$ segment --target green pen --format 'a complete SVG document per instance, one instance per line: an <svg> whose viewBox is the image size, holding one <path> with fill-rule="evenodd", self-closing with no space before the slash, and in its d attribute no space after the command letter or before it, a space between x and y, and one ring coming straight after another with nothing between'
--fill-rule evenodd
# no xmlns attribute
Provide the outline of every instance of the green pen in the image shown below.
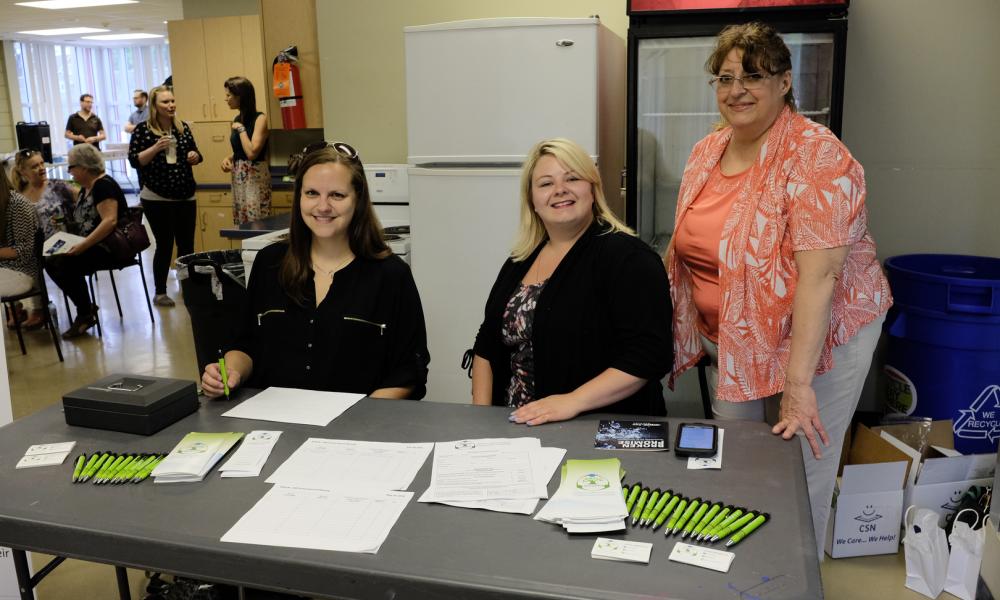
<svg viewBox="0 0 1000 600"><path fill-rule="evenodd" d="M724 529L714 536L711 541L713 543L740 529L756 518L757 514L753 511L748 511L744 515Z"/></svg>
<svg viewBox="0 0 1000 600"><path fill-rule="evenodd" d="M710 521L708 525L704 527L701 533L696 538L700 541L703 537L707 537L710 532L720 523L724 520L733 509L733 505L727 505Z"/></svg>
<svg viewBox="0 0 1000 600"><path fill-rule="evenodd" d="M643 524L649 517L653 509L661 494L660 488L655 488L651 493L645 505L640 517L639 523L640 527L644 525Z"/></svg>
<svg viewBox="0 0 1000 600"><path fill-rule="evenodd" d="M672 496L672 490L668 489L661 494L657 502L650 512L649 516L641 526L650 526L658 516Z"/></svg>
<svg viewBox="0 0 1000 600"><path fill-rule="evenodd" d="M224 393L227 399L231 398L230 397L230 390L228 384L228 376L225 361L224 355L220 349L218 349L218 354L219 358L218 361L220 373L224 388Z"/></svg>
<svg viewBox="0 0 1000 600"><path fill-rule="evenodd" d="M123 455L122 460L116 462L108 471L100 482L101 483L107 483L125 466L134 459L134 455L128 454L130 455Z"/></svg>
<svg viewBox="0 0 1000 600"><path fill-rule="evenodd" d="M697 538L718 513L722 509L723 505L717 502L718 503L713 504L692 531L692 537Z"/></svg>
<svg viewBox="0 0 1000 600"><path fill-rule="evenodd" d="M697 510L687 523L685 525L682 530L682 539L683 539L690 535L698 523L700 523L710 506L708 502L704 501L699 505Z"/></svg>
<svg viewBox="0 0 1000 600"><path fill-rule="evenodd" d="M146 459L147 455L140 453L131 461L120 469L116 476L113 478L111 483L116 484L122 483L130 479L134 474L138 468Z"/></svg>
<svg viewBox="0 0 1000 600"><path fill-rule="evenodd" d="M138 483L146 479L160 462L167 457L164 455L159 455L151 462L146 465L133 479L133 483Z"/></svg>
<svg viewBox="0 0 1000 600"><path fill-rule="evenodd" d="M72 483L77 483L80 477L84 464L85 464L86 454L82 452L78 457L76 461L74 470L72 476Z"/></svg>
<svg viewBox="0 0 1000 600"><path fill-rule="evenodd" d="M725 545L728 548L738 543L757 529L769 519L769 513L762 513L730 538Z"/></svg>
<svg viewBox="0 0 1000 600"><path fill-rule="evenodd" d="M632 507L640 492L642 488L641 482L638 482L633 485L626 501L627 512L631 514Z"/></svg>
<svg viewBox="0 0 1000 600"><path fill-rule="evenodd" d="M674 510L666 524L665 529L665 535L670 535L671 531L675 526L678 520L686 508L688 503L687 499L681 497L681 499L677 506Z"/></svg>
<svg viewBox="0 0 1000 600"><path fill-rule="evenodd" d="M672 535L682 530L701 503L701 498L699 497L694 499L688 504L687 508L678 521L672 531Z"/></svg>
<svg viewBox="0 0 1000 600"><path fill-rule="evenodd" d="M110 455L106 452L101 452L100 456L96 462L86 470L83 477L82 482L86 482L87 481L94 476L107 460Z"/></svg>
<svg viewBox="0 0 1000 600"><path fill-rule="evenodd" d="M681 496L675 494L670 499L666 506L661 511L654 521L652 530L654 531L664 524L675 507L681 499Z"/></svg>
<svg viewBox="0 0 1000 600"><path fill-rule="evenodd" d="M102 452L98 451L90 456L82 470L80 476L80 482L83 482L87 474L100 457L101 453Z"/></svg>
<svg viewBox="0 0 1000 600"><path fill-rule="evenodd" d="M634 527L641 513L649 496L649 488L643 488L631 514L632 518L631 522Z"/></svg>
<svg viewBox="0 0 1000 600"><path fill-rule="evenodd" d="M706 540L711 541L712 537L714 536L741 517L744 513L744 509L742 507L738 507L732 512L710 532L704 535Z"/></svg>
<svg viewBox="0 0 1000 600"><path fill-rule="evenodd" d="M628 491L627 487L622 487L623 499L623 500L627 502L628 495Z"/></svg>
<svg viewBox="0 0 1000 600"><path fill-rule="evenodd" d="M126 457L123 455L111 454L96 474L94 480L95 483L101 483L108 473L119 464Z"/></svg>

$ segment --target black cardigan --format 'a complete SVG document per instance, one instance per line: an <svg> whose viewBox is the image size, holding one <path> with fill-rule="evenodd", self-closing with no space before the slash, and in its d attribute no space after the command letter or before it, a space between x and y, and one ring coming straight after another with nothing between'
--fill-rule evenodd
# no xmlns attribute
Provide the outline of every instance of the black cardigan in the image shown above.
<svg viewBox="0 0 1000 600"><path fill-rule="evenodd" d="M600 411L661 416L666 414L660 379L668 372L673 362L671 321L672 313L668 279L662 260L651 248L635 237L622 233L604 233L604 226L594 223L572 247L547 282L536 304L532 335L534 358L536 399L572 391L609 368L615 368L648 381L640 391ZM490 362L493 375L492 404L506 406L506 392L511 376L510 359L513 349L503 343L501 330L503 313L509 299L541 250L541 244L528 259L518 262L508 259L503 266L487 300L484 319L476 339L475 354Z"/></svg>
<svg viewBox="0 0 1000 600"><path fill-rule="evenodd" d="M239 339L233 348L247 353L254 360L253 375L247 386L260 388L274 386L368 394L377 389L391 387L413 387L412 400L424 396L429 358L421 303L408 265L395 255L382 259L357 258L337 273L325 298L317 308L313 285L306 286L306 306L299 306L286 294L279 282L279 269L289 245L282 243L266 247L257 253L248 287L248 298Z"/></svg>

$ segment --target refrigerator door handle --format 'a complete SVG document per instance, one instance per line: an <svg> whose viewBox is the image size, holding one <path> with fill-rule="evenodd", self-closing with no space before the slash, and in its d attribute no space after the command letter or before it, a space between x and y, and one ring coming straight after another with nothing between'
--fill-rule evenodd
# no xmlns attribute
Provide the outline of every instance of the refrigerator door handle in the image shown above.
<svg viewBox="0 0 1000 600"><path fill-rule="evenodd" d="M575 44L574 40L566 39L561 39L556 41L556 46L559 47L569 47L574 45Z"/></svg>

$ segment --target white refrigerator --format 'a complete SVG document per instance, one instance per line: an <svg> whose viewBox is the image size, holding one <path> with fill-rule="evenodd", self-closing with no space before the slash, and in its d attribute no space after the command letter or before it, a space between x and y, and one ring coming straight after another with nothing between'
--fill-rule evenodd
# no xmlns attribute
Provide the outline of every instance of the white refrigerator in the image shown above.
<svg viewBox="0 0 1000 600"><path fill-rule="evenodd" d="M520 166L531 147L543 138L566 137L580 143L600 166L607 184L617 195L618 177L623 160L625 45L596 18L498 18L405 27L408 150L411 223L411 266L424 308L431 359L426 400L460 403L471 402L471 382L461 365L464 352L473 347L488 293L504 260L508 257L519 220Z"/></svg>

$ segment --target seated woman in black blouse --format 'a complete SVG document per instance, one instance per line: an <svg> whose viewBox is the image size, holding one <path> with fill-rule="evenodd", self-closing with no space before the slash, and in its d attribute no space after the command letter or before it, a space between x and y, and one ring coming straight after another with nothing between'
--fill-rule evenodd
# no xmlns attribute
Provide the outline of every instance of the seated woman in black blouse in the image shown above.
<svg viewBox="0 0 1000 600"><path fill-rule="evenodd" d="M289 243L268 246L256 255L248 287L248 307L239 341L225 355L229 388L235 388L246 380L248 386L261 388L271 386L358 393L384 398L420 398L424 395L429 359L422 307L409 267L388 249L372 206L362 164L352 146L339 142L324 142L308 147L301 158L295 157L288 168L296 175ZM207 396L218 396L224 392L218 364L208 364L201 380Z"/></svg>
<svg viewBox="0 0 1000 600"><path fill-rule="evenodd" d="M570 419L585 411L601 411L661 416L666 414L660 381L672 364L671 308L668 281L662 259L611 213L604 198L600 176L592 160L580 146L569 140L559 138L540 142L532 149L525 163L521 181L521 227L510 258L505 262L486 302L485 317L476 340L472 374L473 404L511 406L511 421L533 425Z"/></svg>

